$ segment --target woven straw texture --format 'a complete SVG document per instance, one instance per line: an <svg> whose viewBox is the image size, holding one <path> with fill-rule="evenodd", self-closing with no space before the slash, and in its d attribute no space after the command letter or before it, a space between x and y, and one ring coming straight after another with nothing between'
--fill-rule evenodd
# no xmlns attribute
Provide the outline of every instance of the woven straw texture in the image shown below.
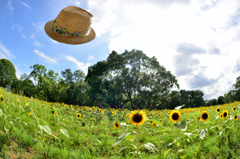
<svg viewBox="0 0 240 159"><path fill-rule="evenodd" d="M56 22L61 26L75 32L82 32L90 29L91 28L89 35L87 36L81 37L77 37L61 35L57 34L53 29L53 24L54 20L52 20L46 23L44 28L47 35L53 39L59 42L76 45L79 44L86 43L93 40L96 37L95 32L91 27L93 15L90 13L78 7L74 6L69 6L61 10L56 19Z"/></svg>

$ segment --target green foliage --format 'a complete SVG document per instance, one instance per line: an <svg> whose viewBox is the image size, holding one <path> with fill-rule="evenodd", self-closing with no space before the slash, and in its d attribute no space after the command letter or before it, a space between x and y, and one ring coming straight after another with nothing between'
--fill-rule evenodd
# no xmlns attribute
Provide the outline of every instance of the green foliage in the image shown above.
<svg viewBox="0 0 240 159"><path fill-rule="evenodd" d="M0 59L0 86L5 87L5 85L12 85L14 81L14 80L18 79L16 77L16 71L14 66L9 60L5 59Z"/></svg>

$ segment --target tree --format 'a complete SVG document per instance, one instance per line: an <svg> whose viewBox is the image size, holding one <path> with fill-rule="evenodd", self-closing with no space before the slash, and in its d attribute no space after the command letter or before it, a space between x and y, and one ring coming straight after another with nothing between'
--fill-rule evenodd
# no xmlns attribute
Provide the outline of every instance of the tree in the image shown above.
<svg viewBox="0 0 240 159"><path fill-rule="evenodd" d="M23 94L29 97L34 96L35 94L35 87L32 81L31 81L29 76L25 73L22 75L21 74L20 80L21 82L20 86L20 90L23 91Z"/></svg>
<svg viewBox="0 0 240 159"><path fill-rule="evenodd" d="M220 105L220 104L224 104L224 100L223 102L224 98L223 96L219 96L217 100L217 104Z"/></svg>
<svg viewBox="0 0 240 159"><path fill-rule="evenodd" d="M118 106L117 102L122 104L119 105L122 106L130 101L131 109L136 109L141 107L142 105L147 104L149 108L153 109L158 105L163 103L169 101L174 94L171 90L172 86L177 86L179 89L176 78L168 71L162 66L161 67L155 57L151 58L147 57L142 51L138 50L133 50L129 52L127 51L119 55L116 51L112 51L112 52L107 59L107 61L99 61L96 65L89 67L88 74L85 80L91 87L91 91L93 99L100 102L104 102L108 104L112 107ZM100 100L105 99L102 101Z"/></svg>
<svg viewBox="0 0 240 159"><path fill-rule="evenodd" d="M29 66L34 70L30 73L30 77L32 77L34 79L35 83L36 91L38 98L42 99L46 98L46 92L43 92L47 90L44 88L48 86L44 85L46 84L46 79L45 79L47 75L46 72L47 74L47 69L42 65L36 64L33 66Z"/></svg>
<svg viewBox="0 0 240 159"><path fill-rule="evenodd" d="M5 87L5 85L12 85L14 80L18 79L17 78L16 75L16 71L14 66L9 60L5 59L0 59L0 86Z"/></svg>
<svg viewBox="0 0 240 159"><path fill-rule="evenodd" d="M237 77L235 85L234 83L233 86L235 89L236 93L234 99L235 100L240 101L240 76L238 77Z"/></svg>

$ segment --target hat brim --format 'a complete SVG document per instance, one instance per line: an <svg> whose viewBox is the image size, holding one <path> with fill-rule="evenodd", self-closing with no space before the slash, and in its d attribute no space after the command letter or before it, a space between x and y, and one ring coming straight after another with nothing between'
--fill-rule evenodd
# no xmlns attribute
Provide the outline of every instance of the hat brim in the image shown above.
<svg viewBox="0 0 240 159"><path fill-rule="evenodd" d="M95 31L91 28L89 35L84 37L75 37L60 35L53 31L53 24L54 20L50 20L52 21L47 22L45 25L44 29L47 35L54 40L62 43L68 44L72 44L74 45L86 43L92 41L95 37L96 36Z"/></svg>

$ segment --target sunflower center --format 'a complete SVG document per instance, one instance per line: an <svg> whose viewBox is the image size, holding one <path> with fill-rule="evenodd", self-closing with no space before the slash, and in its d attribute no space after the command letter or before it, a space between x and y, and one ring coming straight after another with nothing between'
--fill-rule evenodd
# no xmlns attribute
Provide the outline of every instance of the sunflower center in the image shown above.
<svg viewBox="0 0 240 159"><path fill-rule="evenodd" d="M178 120L179 118L179 114L178 113L174 113L172 116L173 121L174 120Z"/></svg>
<svg viewBox="0 0 240 159"><path fill-rule="evenodd" d="M138 114L134 114L132 118L134 122L139 123L137 122L141 122L143 118L142 115L137 113Z"/></svg>
<svg viewBox="0 0 240 159"><path fill-rule="evenodd" d="M115 123L115 126L118 127L118 123Z"/></svg>
<svg viewBox="0 0 240 159"><path fill-rule="evenodd" d="M227 117L227 113L225 111L223 115L225 117Z"/></svg>
<svg viewBox="0 0 240 159"><path fill-rule="evenodd" d="M221 109L217 109L217 112L221 111L219 110Z"/></svg>
<svg viewBox="0 0 240 159"><path fill-rule="evenodd" d="M206 120L208 118L208 114L207 113L203 113L202 115L202 119Z"/></svg>
<svg viewBox="0 0 240 159"><path fill-rule="evenodd" d="M235 119L237 119L237 117L239 116L235 115Z"/></svg>

